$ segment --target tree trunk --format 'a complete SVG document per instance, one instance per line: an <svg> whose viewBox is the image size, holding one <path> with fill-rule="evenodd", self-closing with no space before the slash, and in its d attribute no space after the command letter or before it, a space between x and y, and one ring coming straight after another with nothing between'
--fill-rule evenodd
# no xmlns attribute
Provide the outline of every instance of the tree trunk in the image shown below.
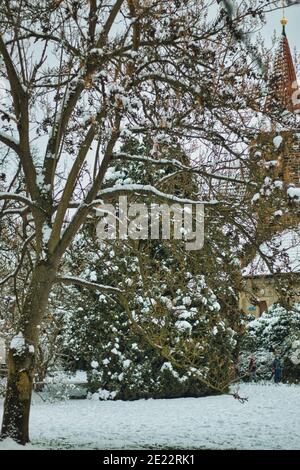
<svg viewBox="0 0 300 470"><path fill-rule="evenodd" d="M25 300L19 325L18 334L11 343L8 355L8 372L7 385L1 434L1 438L10 437L19 443L25 445L29 440L29 419L32 390L35 368L35 359L39 336L39 326L43 318L47 307L49 294L52 286L55 275L55 269L53 265L44 261L37 264L33 273L31 282Z"/></svg>
<svg viewBox="0 0 300 470"><path fill-rule="evenodd" d="M29 440L29 415L33 380L34 370L34 355L26 352L20 357L16 356L13 350L10 350L8 356L8 380L5 401L1 437L10 437L21 444L26 444Z"/></svg>
<svg viewBox="0 0 300 470"><path fill-rule="evenodd" d="M37 358L36 356L35 374L35 378L36 378L34 385L34 390L37 392L42 392L44 388L44 382L47 372L47 366L44 362L43 364L43 359L40 350Z"/></svg>

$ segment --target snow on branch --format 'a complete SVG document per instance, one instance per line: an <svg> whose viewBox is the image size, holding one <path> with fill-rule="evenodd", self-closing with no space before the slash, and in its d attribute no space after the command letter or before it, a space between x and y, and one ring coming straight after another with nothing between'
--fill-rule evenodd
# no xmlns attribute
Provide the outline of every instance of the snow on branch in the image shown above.
<svg viewBox="0 0 300 470"><path fill-rule="evenodd" d="M1 131L0 134L0 141L13 150L17 153L21 152L20 151L20 146L18 141L8 134Z"/></svg>
<svg viewBox="0 0 300 470"><path fill-rule="evenodd" d="M0 192L0 201L1 199L6 200L13 200L21 202L29 206L34 206L34 205L33 201L26 197L19 194L6 192Z"/></svg>
<svg viewBox="0 0 300 470"><path fill-rule="evenodd" d="M0 191L0 201L1 199L5 200L9 200L23 202L23 204L27 204L26 205L31 207L35 205L33 201L27 197L23 196L20 195L22 194L10 193L1 193Z"/></svg>
<svg viewBox="0 0 300 470"><path fill-rule="evenodd" d="M2 107L0 105L0 113L5 116L10 120L11 120L17 124L18 124L18 121L15 116L7 111ZM14 140L13 138L12 140Z"/></svg>
<svg viewBox="0 0 300 470"><path fill-rule="evenodd" d="M206 201L198 200L192 200L178 197L171 194L168 194L160 191L152 185L132 184L126 185L117 185L110 188L104 189L98 194L98 197L108 196L122 194L132 194L136 193L152 195L159 199L184 204L197 204L214 205L219 204L217 200ZM102 201L97 199L90 204L92 206L102 203Z"/></svg>
<svg viewBox="0 0 300 470"><path fill-rule="evenodd" d="M16 209L5 209L5 210L0 212L0 218L2 218L6 216L17 215L21 217L27 214L28 210L28 208L27 206L22 208Z"/></svg>
<svg viewBox="0 0 300 470"><path fill-rule="evenodd" d="M138 155L131 155L124 152L117 152L119 153L113 155L113 159L123 159L133 161L137 161L146 163L150 163L155 165L164 166L174 166L181 169L191 170L191 167L182 164L179 160L175 159L166 159L164 158L160 159L156 159L149 157L145 157Z"/></svg>
<svg viewBox="0 0 300 470"><path fill-rule="evenodd" d="M88 281L79 277L67 276L57 276L55 280L56 283L60 283L68 285L78 285L84 287L88 289L98 290L103 292L121 294L124 292L121 289L114 287L100 284L93 282Z"/></svg>
<svg viewBox="0 0 300 470"><path fill-rule="evenodd" d="M213 179L222 180L236 183L246 185L254 185L254 183L248 181L244 181L239 179L232 176L229 176L211 173L203 169L182 164L179 160L175 159L156 159L149 157L144 157L137 155L131 155L124 153L119 153L112 158L117 159L121 159L138 162L151 164L159 166L172 166L177 169L181 172L187 172L201 175L201 176ZM166 179L168 179L170 175L166 175Z"/></svg>

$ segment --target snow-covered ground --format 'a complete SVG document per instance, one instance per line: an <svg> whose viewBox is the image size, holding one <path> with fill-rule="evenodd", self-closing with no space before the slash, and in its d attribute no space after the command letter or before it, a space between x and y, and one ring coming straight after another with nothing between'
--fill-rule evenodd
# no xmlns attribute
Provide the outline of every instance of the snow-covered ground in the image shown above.
<svg viewBox="0 0 300 470"><path fill-rule="evenodd" d="M220 396L201 398L191 398L160 400L141 400L130 402L115 401L73 400L50 403L42 402L39 397L35 396L31 414L31 445L26 448L113 449L239 449L300 449L300 386L291 385L257 384L241 384L239 391L240 396L248 397L248 402L241 404L231 396ZM0 443L0 449L8 449L17 447L9 440ZM3 400L1 401L0 415L2 415Z"/></svg>

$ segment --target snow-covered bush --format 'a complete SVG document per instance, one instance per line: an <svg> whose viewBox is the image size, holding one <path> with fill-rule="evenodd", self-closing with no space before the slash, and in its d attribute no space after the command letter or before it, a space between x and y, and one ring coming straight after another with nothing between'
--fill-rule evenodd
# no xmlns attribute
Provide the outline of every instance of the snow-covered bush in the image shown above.
<svg viewBox="0 0 300 470"><path fill-rule="evenodd" d="M42 390L38 391L39 395L43 401L47 401L52 402L73 399L79 399L86 398L88 393L87 384L86 373L82 371L78 371L74 374L64 371L58 371L50 373L45 377L44 381L44 385Z"/></svg>
<svg viewBox="0 0 300 470"><path fill-rule="evenodd" d="M82 276L91 281L120 288L125 292L125 301L117 301L107 294L69 287L69 303L66 307L65 352L71 358L73 367L85 367L88 372L89 386L92 399L130 399L156 397L198 396L210 393L215 393L227 385L230 380L236 357L239 319L236 296L234 292L232 275L224 273L224 266L230 263L224 252L213 263L209 262L215 254L216 249L209 238L207 256L186 253L181 243L145 243L139 248L128 242L122 243L110 241L92 244L89 235L76 239L73 256Z"/></svg>
<svg viewBox="0 0 300 470"><path fill-rule="evenodd" d="M279 355L283 364L283 380L289 382L300 382L300 304L295 304L292 309L287 309L277 304L274 305L259 318L253 320L248 323L245 336L243 342L243 353L241 357L240 368L241 375L246 372L250 357L255 357L257 365L257 374L259 378L268 379L271 375L271 365L274 358L274 352Z"/></svg>
<svg viewBox="0 0 300 470"><path fill-rule="evenodd" d="M90 282L112 286L123 292L123 296L113 297L108 292L87 291L79 286L75 288L69 287L69 295L65 297L66 306L65 351L72 359L72 367L85 367L88 372L90 393L93 399L134 399L142 397L164 397L197 396L225 391L232 377L238 346L239 315L236 288L241 276L236 251L237 242L235 234L230 234L225 226L222 213L215 219L207 207L205 248L197 252L187 252L184 240L98 240L95 234L96 217L90 220L89 227L76 237L68 256L67 274L72 273ZM194 198L199 189L192 175L185 178L179 173L178 177L164 180L172 172L165 164L160 170L135 163L129 164L126 170L119 171L118 165L115 161L106 177L106 182L113 180L117 185L127 184L130 178L144 184L152 184L163 179L167 186L164 190L173 191L177 196ZM123 150L134 155L146 156L152 152L152 143L129 139ZM175 142L164 147L165 156L187 164L188 158ZM139 201L149 205L149 197L140 195Z"/></svg>
<svg viewBox="0 0 300 470"><path fill-rule="evenodd" d="M220 306L214 294L205 283L202 275L188 282L186 292L177 289L174 297L159 294L154 288L151 298L138 296L134 310L134 324L129 320L125 312L112 311L112 305L99 305L93 316L86 320L87 335L92 331L97 342L90 353L92 358L89 379L91 392L98 393L100 399L128 399L157 397L197 396L213 392L212 387L204 385L203 380L216 386L227 381L230 366L233 362L233 355L236 345L236 333L230 328L227 320L223 318ZM90 320L95 324L91 329Z"/></svg>

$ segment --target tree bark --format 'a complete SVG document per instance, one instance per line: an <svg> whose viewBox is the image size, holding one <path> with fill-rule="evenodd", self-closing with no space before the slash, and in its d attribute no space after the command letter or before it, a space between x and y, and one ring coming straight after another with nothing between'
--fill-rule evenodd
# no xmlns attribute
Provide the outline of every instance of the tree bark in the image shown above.
<svg viewBox="0 0 300 470"><path fill-rule="evenodd" d="M17 347L12 341L8 355L8 372L7 385L1 434L1 438L10 437L19 443L25 445L29 440L29 419L31 399L34 375L35 371L35 359L39 337L39 326L42 320L46 310L51 289L56 272L55 266L48 261L42 261L37 264L33 273L31 283L28 290L20 320L18 334L22 345Z"/></svg>
<svg viewBox="0 0 300 470"><path fill-rule="evenodd" d="M29 418L31 398L34 370L34 357L31 358L29 354L23 354L22 358L16 358L13 350L9 351L8 360L8 380L4 408L1 436L3 438L10 437L19 443L25 445L29 440Z"/></svg>

